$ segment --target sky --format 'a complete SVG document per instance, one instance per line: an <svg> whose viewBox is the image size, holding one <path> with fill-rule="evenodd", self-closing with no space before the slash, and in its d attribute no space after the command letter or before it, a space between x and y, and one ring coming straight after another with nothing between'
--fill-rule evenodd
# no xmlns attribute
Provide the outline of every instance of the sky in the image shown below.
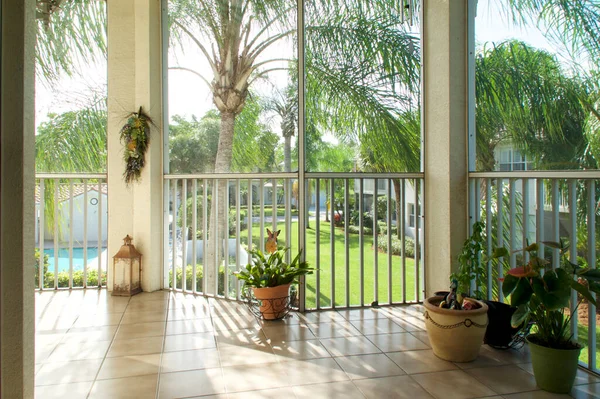
<svg viewBox="0 0 600 399"><path fill-rule="evenodd" d="M36 85L36 126L45 121L49 112L59 113L79 108L85 95L92 90L105 90L106 84L106 62L95 65L91 65L85 73L85 77L61 79L55 88L46 87L38 81ZM518 28L504 22L502 18L498 16L500 12L497 6L498 0L479 0L476 21L476 41L478 46L485 42L494 42L498 43L510 39L516 39L525 41L538 48L542 48L552 52L556 52L556 46L545 39L540 31L534 28ZM210 92L202 80L189 72L172 70L169 74L169 115L201 116L213 107ZM207 70L208 66L203 62L198 54L175 57L171 54L169 61L170 65L193 66L200 65L201 70ZM267 57L291 57L292 45L288 42L272 48ZM278 88L283 88L287 80L287 71L277 72L273 80ZM261 83L254 86L262 95L274 91L272 86ZM271 120L271 124L277 131L279 122Z"/></svg>

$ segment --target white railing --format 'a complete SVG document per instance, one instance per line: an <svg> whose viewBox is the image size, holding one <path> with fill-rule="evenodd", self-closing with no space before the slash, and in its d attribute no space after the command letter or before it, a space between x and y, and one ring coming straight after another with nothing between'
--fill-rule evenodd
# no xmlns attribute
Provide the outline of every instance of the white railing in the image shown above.
<svg viewBox="0 0 600 399"><path fill-rule="evenodd" d="M35 200L35 209L36 275L35 279L36 289L42 290L49 289L101 287L106 285L107 258L106 253L107 221L107 191L106 174L44 174L40 173L36 175Z"/></svg>
<svg viewBox="0 0 600 399"><path fill-rule="evenodd" d="M498 279L503 277L507 267L513 268L523 261L527 261L527 252L524 259L517 259L519 251L529 243L537 242L539 246L538 253L542 254L552 262L553 267L559 267L559 250L545 247L542 242L568 240L569 244L569 261L598 268L598 261L596 252L598 244L597 217L600 210L600 172L595 171L551 172L512 172L470 173L471 218L475 221L480 220L485 222L487 237L487 251L490 255L495 247L506 247L511 254L509 259L487 264L487 274L488 280L486 290L488 299L504 301L502 294L502 282ZM587 307L587 316L579 320L576 314L572 319L572 332L588 349L584 349L580 362L594 372L598 372L597 321L596 308L591 305ZM571 304L577 304L577 294L573 290Z"/></svg>
<svg viewBox="0 0 600 399"><path fill-rule="evenodd" d="M266 230L280 231L279 244L291 248L287 258L297 253L302 241L305 259L316 269L315 273L306 277L303 292L298 292L298 297L304 299L302 308L315 309L416 302L421 301L424 283L421 216L410 218L409 205L421 202L422 174L373 174L329 173L323 174L307 173L304 188L305 198L301 198L297 173L246 175L165 175L165 286L175 290L221 296L225 298L243 299L243 287L232 273L248 263L248 244L264 250ZM375 187L385 186L385 190L365 190L366 186ZM213 204L219 204L219 212L212 209ZM217 217L218 223L209 223ZM376 229L372 220L378 220Z"/></svg>

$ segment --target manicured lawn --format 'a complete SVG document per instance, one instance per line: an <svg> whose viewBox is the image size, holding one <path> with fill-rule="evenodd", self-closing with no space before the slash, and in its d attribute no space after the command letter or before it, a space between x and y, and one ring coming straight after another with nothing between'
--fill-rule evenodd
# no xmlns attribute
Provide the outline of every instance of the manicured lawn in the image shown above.
<svg viewBox="0 0 600 399"><path fill-rule="evenodd" d="M348 270L349 282L349 306L369 305L376 299L374 295L375 289L374 272L375 254L373 247L373 235L365 236L363 245L364 299L361 304L360 281L361 277L359 235L349 235L349 247L348 266L346 266L345 242L344 229L335 227L334 244L334 251L331 250L330 236L331 228L330 223L321 221L320 228L319 259L317 259L315 223L313 219L311 223L311 228L306 230L306 258L311 266L320 269L312 275L307 276L307 293L306 304L307 308L315 308L317 303L317 284L319 288L318 300L321 307L332 307L332 286L331 282L332 270L335 274L335 306L346 306L346 274ZM391 302L415 301L415 261L410 258L405 258L406 282L406 298L402 292L402 258L398 256L391 256L392 266L388 274L388 254L377 252L378 264L378 303L389 303L390 295L388 287L391 273ZM291 233L292 253L296 254L297 249L298 227L297 221L291 223ZM254 222L252 230L254 245L258 245L260 240L260 225ZM282 230L279 237L279 245L287 246L285 225L281 224L277 228ZM245 244L248 238L248 231L244 230L240 235L241 241ZM265 228L271 228L271 223L265 223ZM333 269L331 264L332 252L334 261Z"/></svg>
<svg viewBox="0 0 600 399"><path fill-rule="evenodd" d="M588 342L588 327L579 323L578 328L578 342L584 346L580 354L579 360L587 364L588 362L588 355L589 351ZM597 368L600 363L600 354L599 356L600 348L600 330L597 325L596 332L596 348L592 348L595 352L596 356L596 360Z"/></svg>

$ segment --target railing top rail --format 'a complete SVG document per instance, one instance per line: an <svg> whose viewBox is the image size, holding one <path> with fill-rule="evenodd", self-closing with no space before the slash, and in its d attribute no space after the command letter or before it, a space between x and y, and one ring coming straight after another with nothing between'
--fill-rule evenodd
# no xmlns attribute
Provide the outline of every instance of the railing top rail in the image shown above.
<svg viewBox="0 0 600 399"><path fill-rule="evenodd" d="M36 173L35 176L36 179L107 179L107 173Z"/></svg>
<svg viewBox="0 0 600 399"><path fill-rule="evenodd" d="M600 179L600 170L574 170L570 171L529 171L507 172L502 171L498 172L469 172L469 178L490 178L495 179L499 178L510 179L512 178L517 179L529 178L536 179Z"/></svg>
<svg viewBox="0 0 600 399"><path fill-rule="evenodd" d="M296 172L275 172L271 173L225 173L181 174L165 174L163 178L169 180L178 179L297 179L299 174ZM374 173L352 172L308 172L304 175L308 178L319 178L328 179L333 178L338 179L342 178L357 179L365 178L366 179L384 179L388 178L413 179L421 179L425 176L422 172L406 173Z"/></svg>

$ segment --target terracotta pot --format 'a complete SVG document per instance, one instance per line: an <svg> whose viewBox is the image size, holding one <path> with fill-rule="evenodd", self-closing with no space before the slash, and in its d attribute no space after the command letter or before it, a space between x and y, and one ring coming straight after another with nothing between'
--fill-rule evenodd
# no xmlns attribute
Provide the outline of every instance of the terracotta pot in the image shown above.
<svg viewBox="0 0 600 399"><path fill-rule="evenodd" d="M427 332L434 354L444 360L456 362L469 362L476 359L482 344L488 322L487 312L488 308L484 302L465 297L465 301L470 301L480 306L476 309L470 310L455 310L440 308L439 304L444 297L435 296L426 299L424 303L426 310L425 315Z"/></svg>
<svg viewBox="0 0 600 399"><path fill-rule="evenodd" d="M275 287L253 288L254 295L260 302L259 310L265 320L273 320L282 318L288 313L289 307L289 289L291 284L285 284Z"/></svg>

